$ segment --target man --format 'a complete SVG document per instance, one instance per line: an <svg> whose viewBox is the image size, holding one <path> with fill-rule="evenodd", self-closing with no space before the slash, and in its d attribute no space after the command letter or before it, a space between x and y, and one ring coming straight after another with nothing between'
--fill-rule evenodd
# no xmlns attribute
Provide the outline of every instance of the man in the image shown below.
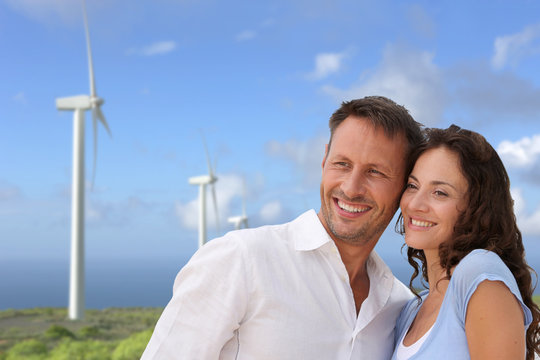
<svg viewBox="0 0 540 360"><path fill-rule="evenodd" d="M384 97L367 97L343 103L330 119L331 136L322 162L321 207L317 215L312 209L288 224L235 231L212 241L199 250L177 276L172 298L160 318L142 359L353 359L388 359L392 355L394 324L402 306L412 296L406 287L395 278L373 249L397 209L409 167L408 154L422 138L420 127L403 107Z"/></svg>

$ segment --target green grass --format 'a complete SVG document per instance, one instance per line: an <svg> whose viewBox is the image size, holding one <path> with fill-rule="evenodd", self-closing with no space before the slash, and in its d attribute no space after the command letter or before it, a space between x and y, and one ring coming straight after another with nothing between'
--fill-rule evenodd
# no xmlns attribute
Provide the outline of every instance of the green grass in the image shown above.
<svg viewBox="0 0 540 360"><path fill-rule="evenodd" d="M8 310L0 311L0 360L93 360L138 360L150 337L153 329L163 309L159 308L110 308L102 310L87 310L83 321L68 321L66 308L36 308L20 310ZM540 307L540 294L532 298Z"/></svg>
<svg viewBox="0 0 540 360"><path fill-rule="evenodd" d="M150 335L153 328L163 309L159 308L111 308L100 310L87 310L83 321L71 321L67 319L67 310L63 308L35 308L33 309L15 310L11 309L0 311L0 360L25 358L48 359L62 359L61 354L74 359L91 359L95 357L102 359L138 359ZM135 348L138 355L126 356L131 350ZM87 354L79 356L72 355L83 352ZM111 356L103 358L104 352ZM97 354L91 357L91 353ZM116 356L113 354L125 354Z"/></svg>

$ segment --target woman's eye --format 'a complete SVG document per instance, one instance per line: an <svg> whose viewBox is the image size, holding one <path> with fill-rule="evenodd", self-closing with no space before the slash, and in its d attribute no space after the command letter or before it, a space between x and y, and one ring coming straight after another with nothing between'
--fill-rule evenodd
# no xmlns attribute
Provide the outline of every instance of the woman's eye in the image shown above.
<svg viewBox="0 0 540 360"><path fill-rule="evenodd" d="M405 188L408 189L415 189L417 188L415 184L409 183L407 184L406 184Z"/></svg>
<svg viewBox="0 0 540 360"><path fill-rule="evenodd" d="M433 193L435 193L435 195L439 196L443 196L445 197L449 195L444 192L439 190L437 190Z"/></svg>

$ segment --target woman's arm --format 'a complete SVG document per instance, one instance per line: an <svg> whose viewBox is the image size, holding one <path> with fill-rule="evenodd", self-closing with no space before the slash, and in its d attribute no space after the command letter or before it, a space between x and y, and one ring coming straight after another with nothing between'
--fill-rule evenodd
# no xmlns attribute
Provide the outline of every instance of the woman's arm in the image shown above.
<svg viewBox="0 0 540 360"><path fill-rule="evenodd" d="M487 280L480 283L471 298L468 305L465 324L465 328L471 360L482 360L487 359L508 360L525 359L525 340L524 317L521 307L518 301L505 284L499 281L491 281Z"/></svg>

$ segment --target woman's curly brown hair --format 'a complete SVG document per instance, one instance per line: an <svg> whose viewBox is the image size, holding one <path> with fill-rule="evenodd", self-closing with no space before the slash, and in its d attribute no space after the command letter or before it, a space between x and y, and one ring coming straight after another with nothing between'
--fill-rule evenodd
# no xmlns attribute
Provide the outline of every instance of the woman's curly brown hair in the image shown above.
<svg viewBox="0 0 540 360"><path fill-rule="evenodd" d="M468 205L465 210L459 217L454 227L454 235L451 241L441 244L439 248L440 265L446 270L447 277L450 278L452 269L468 254L475 249L485 249L496 253L511 271L516 280L524 303L531 310L533 319L527 331L526 338L528 360L533 360L535 352L540 355L540 309L532 300L533 291L536 285L532 283L532 273L537 280L536 272L526 263L521 233L517 226L510 189L510 180L502 162L497 153L481 134L452 125L447 129L426 128L426 139L412 155L414 160L427 150L441 147L445 147L458 155L461 171L468 183ZM408 261L415 268L409 284L412 290L413 281L422 271L422 281L428 282L426 259L423 251L409 247L407 249ZM395 228L404 235L403 220L401 215Z"/></svg>

